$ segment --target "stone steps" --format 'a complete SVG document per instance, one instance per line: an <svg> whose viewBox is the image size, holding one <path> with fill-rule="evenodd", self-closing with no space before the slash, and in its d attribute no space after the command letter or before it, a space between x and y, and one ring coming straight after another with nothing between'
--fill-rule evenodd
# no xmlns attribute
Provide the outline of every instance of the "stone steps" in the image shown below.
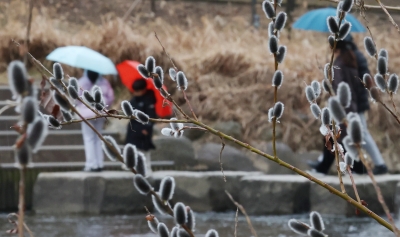
<svg viewBox="0 0 400 237"><path fill-rule="evenodd" d="M176 184L173 201L179 201L191 207L195 212L224 211L236 211L235 207L226 195L225 190L232 194L234 199L243 205L249 215L288 215L298 213L307 213L311 211L317 211L323 214L351 215L356 216L355 209L351 204L305 178L297 175L265 175L259 172L224 171L227 181L226 183L221 172L158 171L153 173L149 180L153 185L154 189L158 191L161 180L168 175L174 177ZM76 213L118 213L122 212L137 213L144 213L143 209L137 207L145 205L150 208L153 206L148 204L149 198L145 199L137 191L132 184L133 174L126 172L104 172L100 173L69 172L65 173L41 173L34 187L33 208L36 212L47 213L55 212ZM391 212L397 211L400 203L400 175L384 175L375 177ZM355 175L355 180L361 199L367 201L369 209L378 214L384 213L377 199L376 193L368 176L361 176ZM318 177L324 182L339 189L338 177L334 176ZM349 177L345 175L344 182L348 195L354 196ZM59 202L62 195L63 204L61 210ZM114 187L114 191L110 191L110 187ZM74 194L69 191L74 189Z"/></svg>

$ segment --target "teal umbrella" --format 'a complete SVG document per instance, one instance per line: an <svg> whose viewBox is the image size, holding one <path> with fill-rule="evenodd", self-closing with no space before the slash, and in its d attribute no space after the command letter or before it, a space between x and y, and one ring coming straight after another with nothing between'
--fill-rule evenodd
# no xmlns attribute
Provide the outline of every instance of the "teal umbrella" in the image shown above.
<svg viewBox="0 0 400 237"><path fill-rule="evenodd" d="M320 32L329 32L327 24L327 18L330 16L336 16L336 8L322 8L320 9L312 10L301 16L293 25L293 29L299 29L315 31ZM351 14L347 13L345 19L346 21L350 22L352 26L351 28L351 32L366 32L366 29L361 22L360 22Z"/></svg>
<svg viewBox="0 0 400 237"><path fill-rule="evenodd" d="M89 48L82 46L64 46L56 49L52 52L45 58L48 60L53 61L65 64L71 66L84 69L90 70L99 73L103 75L112 74L116 75L117 73L115 66L111 60L103 55Z"/></svg>

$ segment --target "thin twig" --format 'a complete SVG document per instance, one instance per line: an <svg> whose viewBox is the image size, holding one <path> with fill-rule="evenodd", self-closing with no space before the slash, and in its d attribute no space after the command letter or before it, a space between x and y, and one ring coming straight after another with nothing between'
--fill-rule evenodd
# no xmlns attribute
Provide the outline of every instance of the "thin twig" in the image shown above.
<svg viewBox="0 0 400 237"><path fill-rule="evenodd" d="M222 159L222 153L225 147L225 144L222 137L220 137L221 141L221 148L219 156L219 160L221 171L223 175L224 180L226 183L226 177L224 173Z"/></svg>
<svg viewBox="0 0 400 237"><path fill-rule="evenodd" d="M378 200L383 208L386 215L393 228L395 235L398 237L400 236L400 232L397 228L394 221L392 215L391 217L390 211L383 197L381 190L376 181L371 168L369 162L366 161L362 152L361 149L360 145L357 145L358 153L360 159L366 168L367 170L367 172L371 180L375 190L376 191Z"/></svg>
<svg viewBox="0 0 400 237"><path fill-rule="evenodd" d="M393 18L387 10L386 6L385 8L385 5L382 4L381 0L376 0L376 1L380 6L384 12L388 17L391 23L392 23L399 33L400 33L400 29L396 22L395 22Z"/></svg>
<svg viewBox="0 0 400 237"><path fill-rule="evenodd" d="M130 14L131 14L134 9L141 1L142 0L135 0L131 5L129 9L126 12L122 18L123 21L125 21Z"/></svg>
<svg viewBox="0 0 400 237"><path fill-rule="evenodd" d="M258 237L258 236L255 230L247 213L244 207L239 203L235 201L230 193L226 190L225 191L225 192L229 198L236 206L241 211L243 215L245 215L249 228L253 236Z"/></svg>
<svg viewBox="0 0 400 237"><path fill-rule="evenodd" d="M20 172L19 191L19 203L18 207L19 211L18 218L18 236L20 237L24 237L24 218L25 198L25 177L26 167L25 165L21 165Z"/></svg>
<svg viewBox="0 0 400 237"><path fill-rule="evenodd" d="M186 101L193 116L196 120L198 120L197 116L196 116L192 107L189 100L188 99L185 91L183 89L182 92Z"/></svg>
<svg viewBox="0 0 400 237"><path fill-rule="evenodd" d="M275 115L273 119L272 118L273 126L273 135L272 133L273 151L274 157L277 157L276 142L276 129L277 119ZM276 87L275 85L274 92L274 103L273 107L277 103L278 89L277 85ZM278 69L278 64L277 57L277 53L274 53L274 65L275 73ZM274 0L274 9L276 15L277 7L277 0ZM274 34L277 38L278 36L278 32L276 31L275 30ZM276 18L273 18L273 23L275 23Z"/></svg>
<svg viewBox="0 0 400 237"><path fill-rule="evenodd" d="M155 37L156 37L164 52L166 54L170 61L174 69L174 70L178 72L179 71L178 68L177 68L169 54L167 52L165 48L162 44L159 38L158 37L157 33L155 32L154 31Z"/></svg>
<svg viewBox="0 0 400 237"><path fill-rule="evenodd" d="M29 51L29 39L31 27L32 18L33 4L33 0L29 0L29 7L28 20L27 29L24 48L25 52L24 57L24 64L27 65L28 59L28 55L25 53Z"/></svg>
<svg viewBox="0 0 400 237"><path fill-rule="evenodd" d="M381 9L382 7L377 5L373 5L363 4L362 7L364 7L366 9ZM389 6L385 6L386 9L391 10L396 10L400 11L400 7ZM339 3L340 0L318 0L321 1L326 1L335 3ZM357 7L361 7L362 6L356 5Z"/></svg>
<svg viewBox="0 0 400 237"><path fill-rule="evenodd" d="M238 216L239 208L237 207L235 218L235 224L234 233L234 237L237 237L237 232L238 220Z"/></svg>

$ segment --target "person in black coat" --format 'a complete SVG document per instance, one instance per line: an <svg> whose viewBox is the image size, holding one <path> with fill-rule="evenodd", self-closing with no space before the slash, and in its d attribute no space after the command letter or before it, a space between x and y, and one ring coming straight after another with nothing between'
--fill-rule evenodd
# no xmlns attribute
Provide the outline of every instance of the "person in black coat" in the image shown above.
<svg viewBox="0 0 400 237"><path fill-rule="evenodd" d="M127 129L127 133L126 137L125 144L129 143L135 145L140 152L144 153L147 161L148 169L147 175L151 172L150 165L150 150L155 148L152 140L153 130L153 123L149 122L148 124L142 124L132 119L128 125ZM156 98L153 91L147 89L147 81L144 79L138 79L133 83L132 87L134 91L133 96L130 102L133 108L141 111L148 115L151 118L155 118L157 117L155 109Z"/></svg>
<svg viewBox="0 0 400 237"><path fill-rule="evenodd" d="M359 115L363 125L365 127L364 136L367 144L363 146L371 157L375 165L373 172L375 174L383 174L387 173L387 168L376 144L372 137L368 132L364 114L369 108L369 97L368 92L364 87L360 79L365 73L369 73L368 65L366 59L353 42L351 35L348 35L344 40L337 43L336 54L337 56L334 63L340 69L335 69L335 80L333 80L333 88L335 92L339 83L343 81L349 84L352 94L352 100L350 108L346 110L347 113L352 112L357 112ZM309 164L316 172L327 174L330 168L335 159L334 153L325 147L325 137L323 140L324 144L323 155L317 162L309 162ZM353 171L357 173L365 173L366 169L361 162L355 162L354 164ZM338 141L341 145L341 141L347 134L346 127L340 124L341 130L341 135ZM330 139L332 145L334 140Z"/></svg>

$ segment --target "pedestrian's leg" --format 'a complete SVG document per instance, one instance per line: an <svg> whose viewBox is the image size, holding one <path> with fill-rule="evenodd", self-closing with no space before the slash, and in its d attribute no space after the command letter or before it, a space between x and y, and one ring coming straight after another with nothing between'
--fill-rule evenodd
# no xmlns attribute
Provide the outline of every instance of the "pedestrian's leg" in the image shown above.
<svg viewBox="0 0 400 237"><path fill-rule="evenodd" d="M370 156L375 166L384 165L385 163L383 158L374 140L368 130L366 120L364 113L359 113L359 116L363 127L364 134L363 132L363 137L365 144L362 146L367 152Z"/></svg>
<svg viewBox="0 0 400 237"><path fill-rule="evenodd" d="M95 156L96 154L94 153L95 147L95 138L96 134L93 131L86 123L82 123L82 132L84 144L86 161L85 166L85 170L88 170L97 168L97 166L95 160ZM91 121L88 122L92 123Z"/></svg>
<svg viewBox="0 0 400 237"><path fill-rule="evenodd" d="M104 165L103 163L104 161L104 154L102 148L102 143L100 139L96 134L95 140L95 144L94 148L96 167L102 169L103 169ZM99 133L102 134L105 119L101 118L94 120L94 126Z"/></svg>

